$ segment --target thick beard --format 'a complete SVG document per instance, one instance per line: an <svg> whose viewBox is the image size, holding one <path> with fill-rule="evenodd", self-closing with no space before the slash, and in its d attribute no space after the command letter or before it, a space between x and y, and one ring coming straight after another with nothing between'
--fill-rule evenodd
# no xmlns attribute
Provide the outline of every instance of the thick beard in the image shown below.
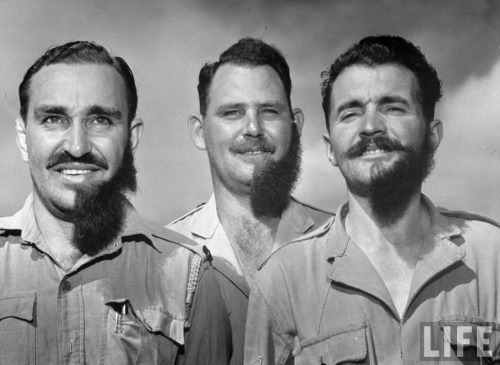
<svg viewBox="0 0 500 365"><path fill-rule="evenodd" d="M371 183L370 188L371 206L374 213L380 221L389 224L396 222L407 208L413 196L420 191L423 181L427 178L434 166L434 149L430 137L430 132L427 130L423 141L421 147L410 147L400 152L401 157L390 169L386 170L382 169L378 164L374 164L371 169Z"/></svg>
<svg viewBox="0 0 500 365"><path fill-rule="evenodd" d="M302 149L299 131L294 122L290 145L285 155L278 162L273 160L256 167L253 174L250 196L252 211L257 216L262 216L279 217L281 213L288 201L289 197L295 186L299 177L301 170L301 163Z"/></svg>
<svg viewBox="0 0 500 365"><path fill-rule="evenodd" d="M135 193L137 189L136 169L134 163L134 158L131 146L129 142L125 150L122 162L119 168L115 174L110 180L103 183L80 187L76 188L75 205L75 212L72 218L75 226L72 244L81 252L90 255L94 255L112 242L120 232L125 221L126 211L127 193Z"/></svg>

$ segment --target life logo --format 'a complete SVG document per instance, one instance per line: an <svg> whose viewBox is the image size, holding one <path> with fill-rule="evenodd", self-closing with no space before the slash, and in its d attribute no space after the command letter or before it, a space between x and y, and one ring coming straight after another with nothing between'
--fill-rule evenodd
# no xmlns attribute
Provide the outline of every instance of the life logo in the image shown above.
<svg viewBox="0 0 500 365"><path fill-rule="evenodd" d="M423 361L456 362L465 363L488 364L494 361L500 363L500 342L500 327L498 324L475 320L474 322L470 321L452 321L424 322L420 324L420 360Z"/></svg>

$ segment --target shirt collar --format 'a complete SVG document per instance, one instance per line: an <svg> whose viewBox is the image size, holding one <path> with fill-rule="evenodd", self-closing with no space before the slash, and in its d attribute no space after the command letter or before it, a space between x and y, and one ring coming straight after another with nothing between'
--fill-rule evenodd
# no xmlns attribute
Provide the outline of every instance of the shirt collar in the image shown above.
<svg viewBox="0 0 500 365"><path fill-rule="evenodd" d="M305 208L292 197L288 202L286 207L282 214L278 229L276 242L285 243L303 234L314 225L314 221ZM194 215L190 225L190 229L193 234L208 239L212 238L220 222L217 211L215 196L212 194L207 203Z"/></svg>
<svg viewBox="0 0 500 365"><path fill-rule="evenodd" d="M197 214L194 214L190 225L190 229L193 234L202 238L209 239L213 237L217 228L220 224L220 222L217 211L215 199L215 196L212 194L210 198L206 204L201 207Z"/></svg>
<svg viewBox="0 0 500 365"><path fill-rule="evenodd" d="M314 224L314 220L308 213L305 207L299 203L292 197L288 201L288 202L286 207L282 213L276 237L276 246L280 246L306 233Z"/></svg>
<svg viewBox="0 0 500 365"><path fill-rule="evenodd" d="M345 230L344 223L343 221L349 210L348 203L346 202L338 208L336 215L337 219L333 220L333 224L328 234L328 240L329 244L327 248L327 259L343 256L346 250L350 237ZM442 239L448 239L456 236L460 236L462 232L460 228L449 218L441 214L428 197L423 194L422 193L421 198L422 203L429 213L430 219L430 228L434 235Z"/></svg>
<svg viewBox="0 0 500 365"><path fill-rule="evenodd" d="M37 243L40 232L35 216L33 206L33 194L31 193L26 200L23 208L12 216L8 217L0 218L0 230L21 230L21 240L32 243ZM133 206L127 201L125 206L126 212L125 222L119 235L121 239L115 241L115 246L121 245L124 237L135 235L145 235L154 247L154 240L150 230Z"/></svg>

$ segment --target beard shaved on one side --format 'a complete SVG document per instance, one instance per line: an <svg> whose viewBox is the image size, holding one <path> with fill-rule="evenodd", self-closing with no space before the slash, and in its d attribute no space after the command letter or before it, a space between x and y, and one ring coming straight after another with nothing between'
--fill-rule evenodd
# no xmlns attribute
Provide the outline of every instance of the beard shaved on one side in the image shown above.
<svg viewBox="0 0 500 365"><path fill-rule="evenodd" d="M418 192L423 182L430 173L434 165L434 150L430 136L430 131L427 130L421 146L405 148L400 159L390 168L386 170L382 170L378 165L373 165L371 171L371 183L370 187L371 205L374 212L381 220L389 224L395 222L402 214L406 210L413 195Z"/></svg>
<svg viewBox="0 0 500 365"><path fill-rule="evenodd" d="M72 244L81 252L90 255L94 255L112 242L119 234L125 221L127 201L126 193L135 193L137 189L136 169L134 163L134 158L130 142L130 140L125 150L121 165L113 177L108 181L88 186L84 186L76 188L75 205L75 211L72 216L72 220L75 225Z"/></svg>
<svg viewBox="0 0 500 365"><path fill-rule="evenodd" d="M278 161L269 161L256 167L254 171L250 197L252 209L253 213L257 216L268 216L279 217L287 202L291 193L295 187L301 171L301 164L302 148L300 140L300 135L297 125L293 122L292 131L292 135L289 148L285 155Z"/></svg>

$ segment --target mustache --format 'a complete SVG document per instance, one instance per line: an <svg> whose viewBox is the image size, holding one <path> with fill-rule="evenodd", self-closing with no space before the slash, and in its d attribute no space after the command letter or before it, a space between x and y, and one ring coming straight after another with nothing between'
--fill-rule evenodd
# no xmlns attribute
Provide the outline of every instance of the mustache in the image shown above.
<svg viewBox="0 0 500 365"><path fill-rule="evenodd" d="M387 151L397 151L408 152L409 148L403 146L399 141L391 139L385 136L367 137L362 136L362 139L356 144L350 148L345 152L345 156L349 158L353 158L362 156L366 152L369 147L373 148L374 147Z"/></svg>
<svg viewBox="0 0 500 365"><path fill-rule="evenodd" d="M249 139L247 138L241 141L237 141L232 144L229 149L231 153L244 153L260 151L267 153L274 153L276 150L276 146L264 138L255 138Z"/></svg>
<svg viewBox="0 0 500 365"><path fill-rule="evenodd" d="M60 164L69 163L76 163L89 164L97 166L104 169L108 169L108 165L106 161L102 157L89 153L77 158L66 152L59 152L52 155L49 159L47 163L47 169L51 168Z"/></svg>

